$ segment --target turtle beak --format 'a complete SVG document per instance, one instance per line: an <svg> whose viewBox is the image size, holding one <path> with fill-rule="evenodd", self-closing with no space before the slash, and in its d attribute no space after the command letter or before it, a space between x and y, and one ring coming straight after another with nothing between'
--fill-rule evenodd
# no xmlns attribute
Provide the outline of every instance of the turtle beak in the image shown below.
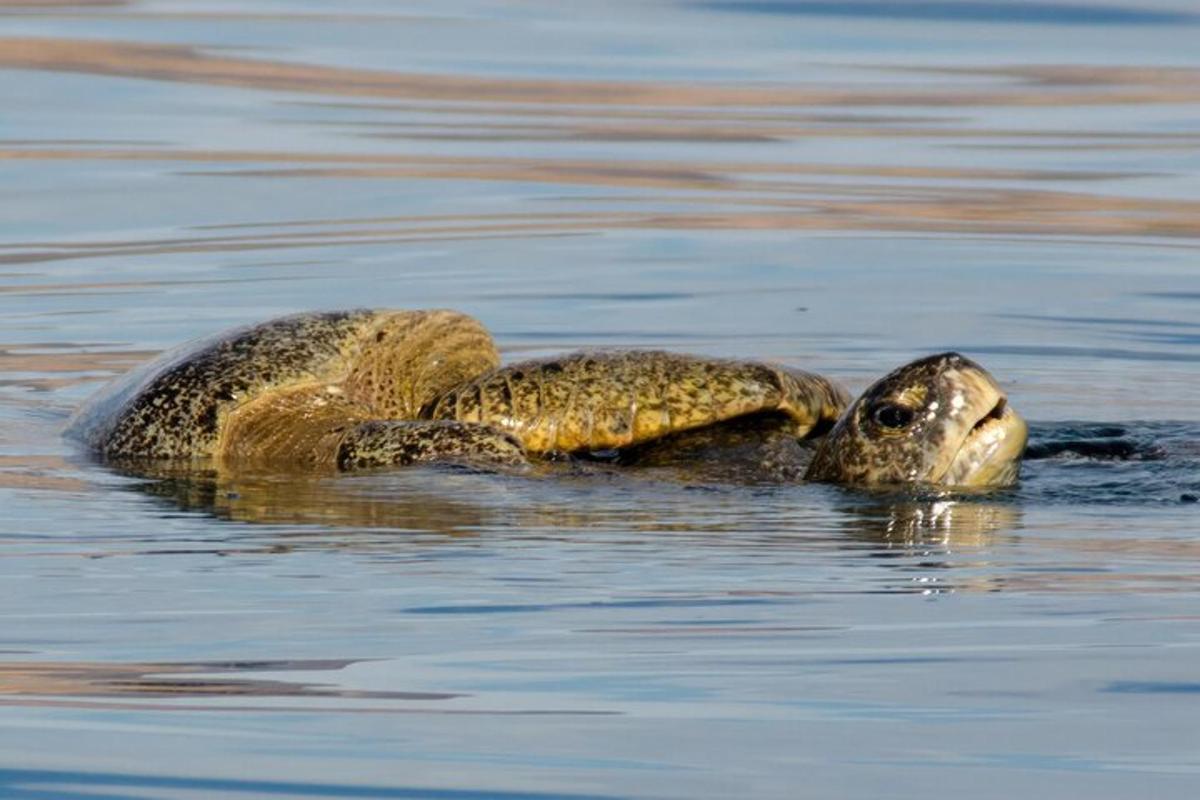
<svg viewBox="0 0 1200 800"><path fill-rule="evenodd" d="M987 411L974 422L939 483L946 485L972 487L998 487L1010 485L1016 481L1028 435L1026 423L1008 404L1003 394L999 394L995 401Z"/></svg>

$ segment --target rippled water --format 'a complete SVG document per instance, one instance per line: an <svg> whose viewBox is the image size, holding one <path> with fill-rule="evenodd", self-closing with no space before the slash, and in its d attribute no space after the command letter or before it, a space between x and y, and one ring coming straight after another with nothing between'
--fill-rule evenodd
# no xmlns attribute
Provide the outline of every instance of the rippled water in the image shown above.
<svg viewBox="0 0 1200 800"><path fill-rule="evenodd" d="M0 2L0 542L0 797L21 799L238 797L523 798L927 797L931 792L979 797L1193 797L1200 775L1200 542L1200 386L1200 10L1191 2L904 2L338 3L102 2ZM822 486L734 485L598 469L536 477L430 469L332 478L136 479L99 468L58 437L68 413L107 378L186 338L291 311L352 306L455 307L479 316L511 358L586 346L640 346L780 360L837 377L855 389L914 355L957 348L992 368L1033 427L1032 457L1018 489L980 498L879 495Z"/></svg>

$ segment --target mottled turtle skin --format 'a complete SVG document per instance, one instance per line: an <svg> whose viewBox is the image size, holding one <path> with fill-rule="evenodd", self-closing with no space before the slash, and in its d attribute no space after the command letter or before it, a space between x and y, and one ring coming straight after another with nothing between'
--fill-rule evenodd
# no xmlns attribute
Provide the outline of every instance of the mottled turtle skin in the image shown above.
<svg viewBox="0 0 1200 800"><path fill-rule="evenodd" d="M521 362L488 372L445 393L421 412L421 417L490 424L515 435L531 453L600 451L626 448L736 418L771 413L784 417L791 435L800 438L829 429L849 400L843 389L817 375L762 363L704 358L666 351L630 351L579 353L558 358Z"/></svg>
<svg viewBox="0 0 1200 800"><path fill-rule="evenodd" d="M643 467L667 467L690 474L717 474L720 478L758 482L816 481L875 487L945 487L996 488L1015 482L1027 436L1026 424L1013 412L993 377L979 365L956 353L942 353L912 362L889 373L870 387L844 412L830 432L812 442L797 442L785 421L774 415L754 415L675 435L618 453L619 464Z"/></svg>
<svg viewBox="0 0 1200 800"><path fill-rule="evenodd" d="M529 455L619 449L743 416L765 413L780 415L797 438L829 429L850 399L841 388L819 376L760 363L705 358L657 351L577 354L501 367L491 337L476 320L455 311L360 311L296 314L179 347L111 384L83 406L66 431L106 459L119 462L212 460L222 465L354 469L434 461L519 464Z"/></svg>
<svg viewBox="0 0 1200 800"><path fill-rule="evenodd" d="M177 348L115 381L86 403L68 425L67 435L78 439L106 459L119 462L213 460L227 465L269 465L274 468L363 467L395 465L460 456L481 462L518 463L525 457L519 442L497 429L448 421L416 421L421 408L452 387L498 365L499 358L489 335L477 321L453 311L358 311L298 314L231 331Z"/></svg>
<svg viewBox="0 0 1200 800"><path fill-rule="evenodd" d="M994 378L981 366L957 353L949 352L923 358L896 369L870 386L845 412L820 444L806 472L806 479L860 485L927 485L968 487L1004 487L1016 481L1027 438L1027 425L1011 408Z"/></svg>

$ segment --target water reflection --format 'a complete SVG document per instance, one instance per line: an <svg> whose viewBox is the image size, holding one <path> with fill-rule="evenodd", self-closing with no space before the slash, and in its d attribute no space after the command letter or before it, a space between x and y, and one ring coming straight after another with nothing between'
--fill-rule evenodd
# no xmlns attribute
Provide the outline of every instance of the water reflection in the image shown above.
<svg viewBox="0 0 1200 800"><path fill-rule="evenodd" d="M814 581L830 567L883 570L881 577L856 580L853 591L899 593L987 592L1066 593L1135 588L1146 593L1193 591L1196 577L1184 567L1200 557L1196 544L1179 535L1176 522L1153 511L1170 504L1185 514L1195 506L1183 499L1200 490L1200 449L1194 424L1033 424L1033 457L1019 486L994 494L889 493L790 483L725 483L674 468L618 467L606 462L552 463L522 474L484 473L455 468L431 467L356 475L259 474L224 471L143 471L124 487L154 499L154 515L174 520L181 512L262 528L257 532L231 530L181 542L138 533L132 546L103 538L34 545L20 541L21 554L52 553L76 556L284 556L290 553L338 551L376 558L435 558L439 546L455 541L498 554L522 541L543 548L574 544L603 553L631 547L646 554L707 552L719 560L781 559L796 563L797 577L815 568ZM47 459L38 468L53 479L65 462ZM686 602L724 602L724 593ZM1032 512L1037 536L1023 534ZM38 489L63 490L54 482ZM9 467L36 468L18 461Z"/></svg>
<svg viewBox="0 0 1200 800"><path fill-rule="evenodd" d="M153 162L197 164L184 177L244 181L264 179L289 180L475 181L639 191L633 198L579 197L552 213L533 212L286 220L266 225L225 224L183 236L62 242L15 240L0 246L0 264L29 264L120 256L273 251L505 237L539 237L590 234L611 230L737 230L904 231L1007 234L1186 237L1200 236L1200 202L1121 196L1038 187L1036 183L1136 178L1136 174L1034 170L1014 171L962 168L870 166L862 167L705 160L645 160L622 162L573 158L533 158L503 154L481 157L442 154L344 153L215 150L197 151L150 148L6 148L0 149L0 161ZM23 286L19 283L5 291L24 293L154 288L165 284L154 280L130 284L78 283ZM1017 189L995 184L1017 180L1030 185ZM891 130L880 129L878 136L893 139ZM823 134L840 139L836 130Z"/></svg>
<svg viewBox="0 0 1200 800"><path fill-rule="evenodd" d="M843 529L848 539L879 545L894 552L908 554L947 554L960 548L982 549L993 545L997 537L1011 536L1022 527L1023 509L1016 497L1007 492L994 499L983 496L947 496L909 499L901 498L841 506L838 510L846 515Z"/></svg>
<svg viewBox="0 0 1200 800"><path fill-rule="evenodd" d="M901 86L814 88L789 85L771 86L708 85L644 81L617 82L597 80L572 81L488 77L476 75L432 75L236 57L185 45L45 37L0 37L0 67L128 77L346 97L359 96L421 100L620 106L686 107L721 106L878 106L1083 105L1099 103L1163 103L1196 101L1200 96L1193 69L1164 67L1153 69L1101 66L1004 66L927 68L927 72L1017 79L1016 83L966 90L950 86L919 90Z"/></svg>
<svg viewBox="0 0 1200 800"><path fill-rule="evenodd" d="M371 798L378 800L622 800L629 795L584 793L568 791L506 790L493 788L467 789L445 788L441 786L349 783L333 783L323 780L268 780L247 778L195 777L184 775L154 775L129 772L107 772L70 769L5 769L0 772L0 788L8 800L110 800L115 797L161 797L237 795L256 797L317 797L344 800ZM113 792L130 792L118 796Z"/></svg>
<svg viewBox="0 0 1200 800"><path fill-rule="evenodd" d="M100 663L12 661L0 663L0 704L19 702L36 704L36 698L147 698L227 697L358 698L384 700L445 700L460 696L452 693L377 691L343 689L334 685L282 679L251 677L258 672L281 673L291 672L318 673L336 672L356 662L352 660L317 660L144 663L104 662Z"/></svg>
<svg viewBox="0 0 1200 800"><path fill-rule="evenodd" d="M272 525L318 525L327 527L384 529L394 532L416 532L455 536L502 536L515 532L558 536L612 525L635 532L727 532L747 529L736 521L736 490L680 484L659 477L644 482L622 478L611 471L584 466L546 464L539 468L540 475L491 474L453 466L414 467L400 472L353 475L265 474L208 470L147 477L144 469L133 488L167 503L174 510L201 513L225 520ZM699 499L712 514L707 518L691 504ZM312 536L320 538L320 529L314 529Z"/></svg>
<svg viewBox="0 0 1200 800"><path fill-rule="evenodd" d="M399 472L358 475L304 475L240 473L214 470L162 473L150 479L144 469L134 487L180 511L201 513L225 520L272 525L313 525L490 538L515 534L568 537L574 532L614 528L648 534L691 533L745 539L781 542L780 537L795 536L843 543L858 542L898 552L984 548L996 537L1021 528L1022 505L1009 495L889 494L804 484L716 483L711 468L700 473L664 468L620 468L586 462L542 465L523 475L487 473L455 467L418 467ZM321 537L319 527L304 541ZM827 508L832 494L835 508Z"/></svg>
<svg viewBox="0 0 1200 800"><path fill-rule="evenodd" d="M800 476L812 451L768 430L761 440L748 440L734 429L730 439L736 446L715 446L710 436L684 437L618 457L540 462L534 466L494 472L450 465L427 466L353 474L245 470L232 467L133 461L103 465L133 479L131 486L175 510L254 524L383 529L457 536L521 531L553 535L615 526L640 533L695 532L718 534L792 533L868 543L898 552L982 547L1021 528L1024 507L1083 503L1140 507L1161 503L1186 503L1200 488L1200 435L1191 423L1066 423L1033 423L1023 479L1014 489L980 493L872 491L804 484ZM10 457L0 460L0 485L72 491L90 488L69 462L57 457Z"/></svg>
<svg viewBox="0 0 1200 800"><path fill-rule="evenodd" d="M448 535L468 535L486 528L506 527L503 510L472 502L451 492L442 493L405 487L387 495L358 491L354 478L328 476L232 474L209 471L151 479L135 485L138 490L166 501L180 511L201 513L225 520L276 525L320 525L342 527L388 528L397 531L431 532Z"/></svg>
<svg viewBox="0 0 1200 800"><path fill-rule="evenodd" d="M834 2L815 0L742 0L738 2L722 2L718 0L705 0L693 4L702 8L739 13L884 19L927 22L998 23L1075 26L1082 25L1163 25L1194 24L1200 21L1200 15L1185 12L1138 8L1132 5L1043 2L989 2L978 0L950 2L946 0L911 0L901 3L872 0L841 0Z"/></svg>

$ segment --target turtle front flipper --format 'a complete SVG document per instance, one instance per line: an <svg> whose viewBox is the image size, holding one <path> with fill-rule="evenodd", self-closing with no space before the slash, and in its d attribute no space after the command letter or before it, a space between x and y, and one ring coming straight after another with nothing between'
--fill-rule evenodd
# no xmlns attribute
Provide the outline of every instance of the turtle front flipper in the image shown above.
<svg viewBox="0 0 1200 800"><path fill-rule="evenodd" d="M336 465L342 471L438 462L493 466L516 466L528 463L522 446L513 436L490 426L452 421L404 421L378 420L358 424L345 435L337 448Z"/></svg>
<svg viewBox="0 0 1200 800"><path fill-rule="evenodd" d="M451 390L423 409L421 417L488 424L512 433L530 453L597 451L630 447L684 431L707 427L733 418L775 411L787 416L796 439L819 434L830 428L849 400L844 390L819 376L756 362L707 358L660 351L623 351L607 353L579 353L557 358L524 362L492 370Z"/></svg>
<svg viewBox="0 0 1200 800"><path fill-rule="evenodd" d="M316 383L275 392L240 406L225 418L218 450L222 465L233 470L252 466L289 467L302 470L357 469L442 461L488 464L519 464L525 461L524 450L512 436L490 426L458 422L378 419L375 408L349 398L341 387Z"/></svg>

